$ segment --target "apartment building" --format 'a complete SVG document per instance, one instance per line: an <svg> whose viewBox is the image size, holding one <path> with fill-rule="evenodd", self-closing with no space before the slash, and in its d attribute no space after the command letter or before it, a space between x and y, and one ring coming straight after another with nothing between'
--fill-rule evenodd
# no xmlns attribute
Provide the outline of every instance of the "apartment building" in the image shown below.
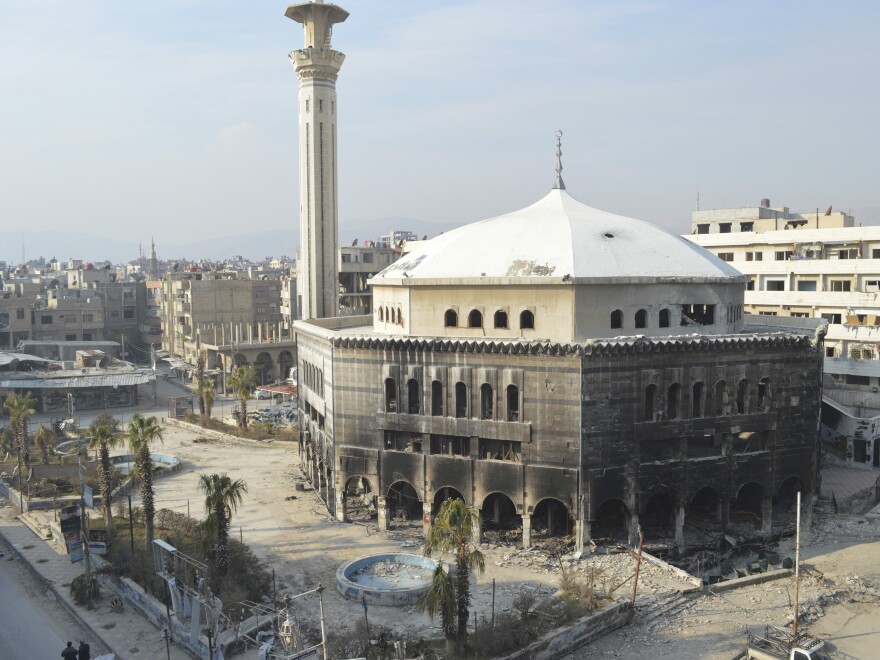
<svg viewBox="0 0 880 660"><path fill-rule="evenodd" d="M339 278L339 302L341 315L372 314L372 290L367 281L399 258L401 253L400 249L392 247L352 246L340 248L338 268ZM400 235L405 232L392 232Z"/></svg>
<svg viewBox="0 0 880 660"><path fill-rule="evenodd" d="M849 462L866 467L880 467L880 290L880 226L858 227L852 215L836 212L795 213L784 207L771 207L767 199L759 207L693 211L690 240L714 253L749 277L745 299L746 311L757 315L823 318L830 323L825 341L823 421L823 437L830 452Z"/></svg>

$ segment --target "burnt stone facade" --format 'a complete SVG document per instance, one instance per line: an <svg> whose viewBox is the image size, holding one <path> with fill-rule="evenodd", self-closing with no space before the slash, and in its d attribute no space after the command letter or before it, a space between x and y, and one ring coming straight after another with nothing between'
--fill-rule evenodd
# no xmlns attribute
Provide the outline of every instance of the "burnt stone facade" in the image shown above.
<svg viewBox="0 0 880 660"><path fill-rule="evenodd" d="M479 512L483 529L499 528L528 547L534 537L573 534L578 549L587 549L592 538L637 542L639 531L680 551L734 530L742 536L771 534L775 508L781 514L790 508L790 495L798 490L811 495L816 485L823 326L805 318L801 327L775 328L747 325L741 333L657 338L627 337L570 344L510 340L435 339L373 334L370 316L296 322L301 423L301 446L313 486L340 521L346 519L355 500L377 515L379 528L420 519L426 530L444 498L459 497Z"/></svg>

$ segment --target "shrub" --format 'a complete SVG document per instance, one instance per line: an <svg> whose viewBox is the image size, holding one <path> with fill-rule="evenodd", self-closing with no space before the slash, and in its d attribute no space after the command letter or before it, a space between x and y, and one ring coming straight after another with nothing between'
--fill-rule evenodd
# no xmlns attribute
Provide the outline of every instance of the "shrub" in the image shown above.
<svg viewBox="0 0 880 660"><path fill-rule="evenodd" d="M92 575L88 582L85 574L81 574L72 580L70 587L70 594L74 601L78 605L85 605L88 601L89 595L87 585L90 585L92 599L96 599L99 595L100 591L98 582L96 577Z"/></svg>

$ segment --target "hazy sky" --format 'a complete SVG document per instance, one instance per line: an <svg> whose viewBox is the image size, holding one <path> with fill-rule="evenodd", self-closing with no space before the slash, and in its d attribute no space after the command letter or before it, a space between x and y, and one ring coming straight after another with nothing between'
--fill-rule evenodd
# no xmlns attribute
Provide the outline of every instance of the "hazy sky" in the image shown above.
<svg viewBox="0 0 880 660"><path fill-rule="evenodd" d="M698 189L702 207L755 205L762 196L796 209L850 208L865 222L880 220L877 159L880 152L880 2L705 1L477 0L459 1L346 0L349 20L334 29L334 47L347 55L338 83L340 219L347 220L393 216L461 224L526 206L544 195L554 180L554 129L564 130L564 176L569 192L584 203L686 232ZM8 242L19 230L79 230L108 237L174 243L197 240L202 233L231 234L286 227L297 233L297 79L286 54L304 44L301 27L283 16L286 3L266 0L0 0L0 229Z"/></svg>

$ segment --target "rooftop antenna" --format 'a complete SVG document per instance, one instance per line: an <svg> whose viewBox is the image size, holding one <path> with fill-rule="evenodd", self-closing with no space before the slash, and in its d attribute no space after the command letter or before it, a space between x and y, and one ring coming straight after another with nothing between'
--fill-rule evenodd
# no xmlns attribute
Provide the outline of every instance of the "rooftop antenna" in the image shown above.
<svg viewBox="0 0 880 660"><path fill-rule="evenodd" d="M700 209L700 195L699 190L697 190L696 199L696 210L699 211Z"/></svg>
<svg viewBox="0 0 880 660"><path fill-rule="evenodd" d="M561 139L563 135L563 131L558 129L556 131L556 155L557 159L556 172L556 180L554 185L554 189L565 190L565 185L561 175L563 168L561 159L562 155L561 144Z"/></svg>

